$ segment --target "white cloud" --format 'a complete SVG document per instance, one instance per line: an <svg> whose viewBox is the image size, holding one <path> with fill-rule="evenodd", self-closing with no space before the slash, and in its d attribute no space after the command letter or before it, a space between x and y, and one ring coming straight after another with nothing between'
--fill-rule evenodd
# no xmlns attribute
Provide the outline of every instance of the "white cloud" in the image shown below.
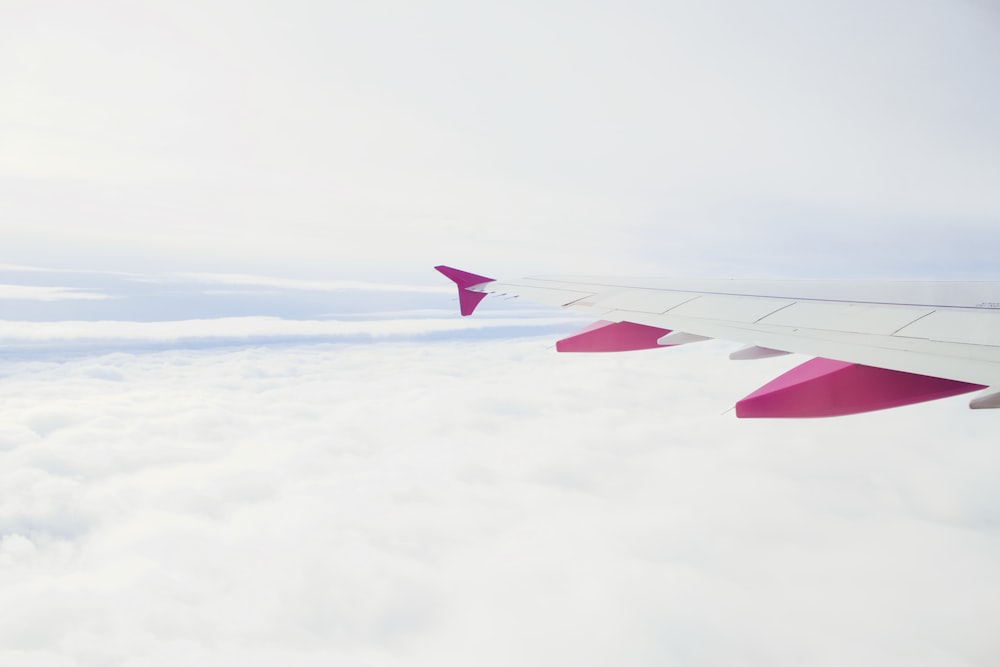
<svg viewBox="0 0 1000 667"><path fill-rule="evenodd" d="M111 298L109 295L96 291L72 287L40 286L0 284L0 299L7 299L45 301L90 300L103 300Z"/></svg>
<svg viewBox="0 0 1000 667"><path fill-rule="evenodd" d="M349 280L307 280L244 274L212 273L185 273L174 277L199 283L254 287L276 288L288 290L296 290L334 292L354 290L359 291L374 291L436 293L454 292L454 288L443 285L435 286L427 286L408 284L381 283Z"/></svg>
<svg viewBox="0 0 1000 667"><path fill-rule="evenodd" d="M139 277L140 274L125 272L86 268L77 268L69 269L64 267L60 268L8 263L0 263L0 271L36 273L51 273L70 274L93 275L102 275L124 277Z"/></svg>
<svg viewBox="0 0 1000 667"><path fill-rule="evenodd" d="M5 663L253 665L260 664L469 665L746 664L974 665L995 663L997 499L992 471L1000 462L990 429L958 400L833 421L747 422L718 415L728 404L795 360L727 363L721 344L620 355L556 355L539 338L485 343L334 345L108 355L58 363L5 361L0 372L0 553L0 657Z"/></svg>
<svg viewBox="0 0 1000 667"><path fill-rule="evenodd" d="M565 316L521 318L517 317L461 319L457 317L373 320L292 320L266 316L142 322L126 321L67 321L45 322L0 320L0 341L9 344L39 342L178 342L220 339L331 337L396 337L503 327L512 328L570 325L580 322L579 318Z"/></svg>

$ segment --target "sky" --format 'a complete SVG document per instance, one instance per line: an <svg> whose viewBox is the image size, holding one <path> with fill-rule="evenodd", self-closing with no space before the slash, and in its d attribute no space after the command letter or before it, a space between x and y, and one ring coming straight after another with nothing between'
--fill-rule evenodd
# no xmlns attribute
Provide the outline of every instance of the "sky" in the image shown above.
<svg viewBox="0 0 1000 667"><path fill-rule="evenodd" d="M89 260L119 267L263 272L312 278L393 277L430 282L425 267L445 262L493 273L631 271L640 275L990 277L996 232L1000 95L994 83L1000 57L998 9L990 2L909 1L812 3L768 0L749 6L733 2L514 2L485 7L461 2L75 2L5 0L0 38L2 222L8 252L35 264L85 268Z"/></svg>
<svg viewBox="0 0 1000 667"><path fill-rule="evenodd" d="M818 421L735 420L731 406L803 358L729 362L726 341L618 355L558 355L553 342L589 322L521 301L487 299L473 318L459 318L453 287L430 268L442 262L501 279L541 273L708 277L998 279L993 249L1000 243L1000 13L991 2L552 2L464 3L0 0L0 602L0 663L23 665L653 665L991 665L1000 659L994 620L1000 612L1000 499L992 412L970 412L963 397L881 413Z"/></svg>

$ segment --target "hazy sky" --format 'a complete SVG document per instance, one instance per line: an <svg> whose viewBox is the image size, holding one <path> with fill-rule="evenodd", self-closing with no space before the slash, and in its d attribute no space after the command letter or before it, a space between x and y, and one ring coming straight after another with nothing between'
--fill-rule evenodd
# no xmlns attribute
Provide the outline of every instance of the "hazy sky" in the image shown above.
<svg viewBox="0 0 1000 667"><path fill-rule="evenodd" d="M995 413L967 410L965 398L836 420L746 421L726 412L735 402L803 358L730 363L725 341L621 355L557 355L551 343L588 322L518 301L486 300L474 318L459 318L453 288L430 268L442 262L501 278L540 273L819 277L997 278L995 250L1000 244L1000 10L986 1L786 2L157 2L0 0L0 664L34 667L187 665L464 666L994 665L1000 662L1000 503Z"/></svg>
<svg viewBox="0 0 1000 667"><path fill-rule="evenodd" d="M5 0L0 28L0 182L6 255L79 268L94 261L133 267L260 268L332 277L391 273L412 280L434 263L466 264L486 272L573 271L747 275L975 275L992 273L1000 210L1000 88L1000 12L989 2L888 1L884 2L521 2L493 4L458 2L62 2Z"/></svg>

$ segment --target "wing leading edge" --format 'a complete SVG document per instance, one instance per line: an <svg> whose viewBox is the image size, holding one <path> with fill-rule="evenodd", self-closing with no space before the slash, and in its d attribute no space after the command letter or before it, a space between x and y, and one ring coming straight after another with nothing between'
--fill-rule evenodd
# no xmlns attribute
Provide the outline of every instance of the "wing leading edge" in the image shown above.
<svg viewBox="0 0 1000 667"><path fill-rule="evenodd" d="M1000 282L943 283L925 282L682 280L548 276L499 281L440 265L437 269L458 285L462 315L469 315L487 294L514 296L595 317L599 322L557 343L559 352L607 352L671 347L713 337L747 344L729 356L734 359L749 359L799 352L816 357L771 381L736 404L737 417L827 417L879 410L1000 386ZM987 391L970 402L972 408L1000 407L1000 392Z"/></svg>

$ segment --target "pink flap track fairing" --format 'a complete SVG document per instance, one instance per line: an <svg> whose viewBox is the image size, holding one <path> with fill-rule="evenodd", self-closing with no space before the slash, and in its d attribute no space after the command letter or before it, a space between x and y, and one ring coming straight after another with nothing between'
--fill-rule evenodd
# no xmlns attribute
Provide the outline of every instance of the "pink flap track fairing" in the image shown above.
<svg viewBox="0 0 1000 667"><path fill-rule="evenodd" d="M874 411L929 401L984 389L981 385L821 358L814 358L786 372L736 403L736 416L742 418L803 418L839 416Z"/></svg>
<svg viewBox="0 0 1000 667"><path fill-rule="evenodd" d="M630 322L617 322L599 321L566 338L558 341L556 345L557 352L612 352L654 349L664 346L657 343L660 338L670 333L668 330Z"/></svg>

